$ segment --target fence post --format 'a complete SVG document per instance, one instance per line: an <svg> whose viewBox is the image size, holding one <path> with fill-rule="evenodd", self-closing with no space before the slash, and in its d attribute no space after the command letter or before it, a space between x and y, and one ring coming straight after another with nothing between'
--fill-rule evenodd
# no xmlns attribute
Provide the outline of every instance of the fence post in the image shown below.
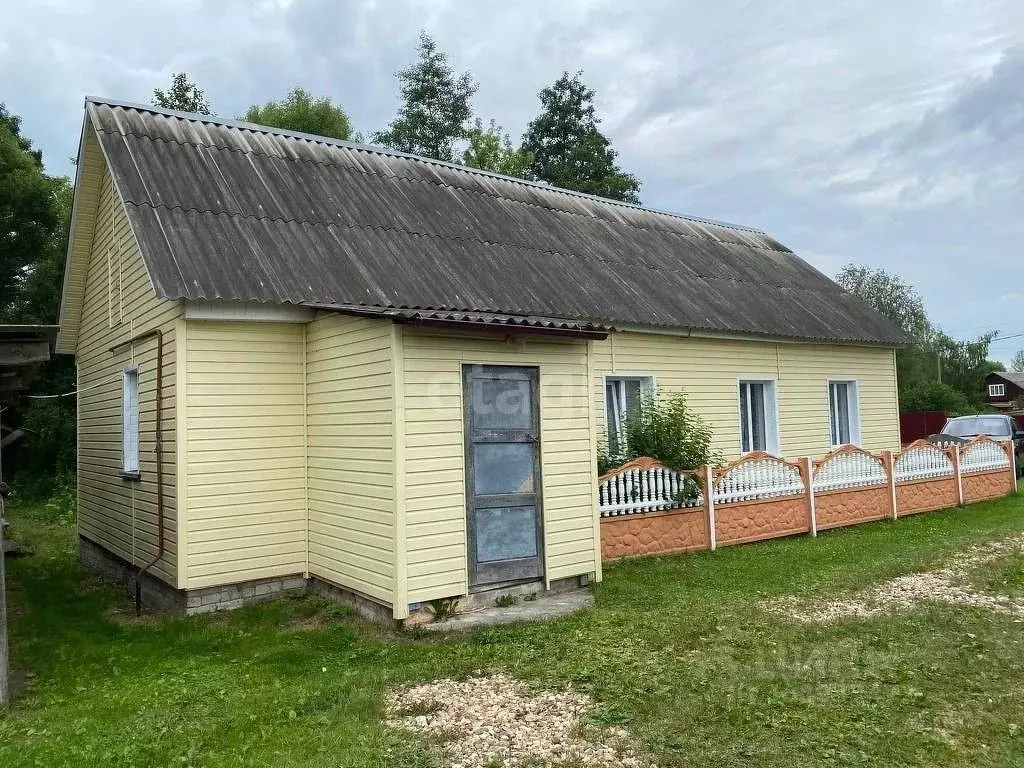
<svg viewBox="0 0 1024 768"><path fill-rule="evenodd" d="M894 461L894 456L892 450L887 450L882 452L883 463L887 474L890 500L891 510L891 518L895 521L898 517L898 506L896 490L896 485Z"/></svg>
<svg viewBox="0 0 1024 768"><path fill-rule="evenodd" d="M716 524L715 517L714 496L714 482L713 467L707 464L704 469L705 483L705 505L707 516L707 522L709 534L709 551L715 551L717 547Z"/></svg>
<svg viewBox="0 0 1024 768"><path fill-rule="evenodd" d="M957 506L961 508L964 504L964 497L960 458L961 460L960 444L954 444L951 458L953 463L954 475L956 484L957 498Z"/></svg>
<svg viewBox="0 0 1024 768"><path fill-rule="evenodd" d="M816 505L813 485L814 475L812 458L808 456L804 458L803 465L803 471L805 486L805 490L808 498L809 518L809 524L810 536L817 537Z"/></svg>
<svg viewBox="0 0 1024 768"><path fill-rule="evenodd" d="M1011 440L1003 444L1004 451L1008 454L1010 461L1010 469L1012 480L1012 484L1013 492L1016 493L1018 489L1018 478L1016 458L1015 443Z"/></svg>

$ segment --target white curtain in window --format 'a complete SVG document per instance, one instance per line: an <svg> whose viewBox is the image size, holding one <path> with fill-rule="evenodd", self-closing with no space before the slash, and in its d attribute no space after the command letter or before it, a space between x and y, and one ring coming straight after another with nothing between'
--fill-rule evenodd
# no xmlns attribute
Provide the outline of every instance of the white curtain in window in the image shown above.
<svg viewBox="0 0 1024 768"><path fill-rule="evenodd" d="M648 385L646 380L642 378L606 378L606 398L608 438L609 453L618 454L623 446L623 431L626 415L638 405L642 394Z"/></svg>
<svg viewBox="0 0 1024 768"><path fill-rule="evenodd" d="M859 434L859 421L857 411L857 400L856 383L852 381L831 381L829 385L829 402L831 437L833 446L858 443L860 439Z"/></svg>
<svg viewBox="0 0 1024 768"><path fill-rule="evenodd" d="M769 405L767 399L770 385L765 382L740 382L741 447L743 452L760 451L769 451L768 438L770 427L768 420Z"/></svg>
<svg viewBox="0 0 1024 768"><path fill-rule="evenodd" d="M122 433L123 471L129 473L139 472L139 374L138 369L132 368L123 371L122 414Z"/></svg>

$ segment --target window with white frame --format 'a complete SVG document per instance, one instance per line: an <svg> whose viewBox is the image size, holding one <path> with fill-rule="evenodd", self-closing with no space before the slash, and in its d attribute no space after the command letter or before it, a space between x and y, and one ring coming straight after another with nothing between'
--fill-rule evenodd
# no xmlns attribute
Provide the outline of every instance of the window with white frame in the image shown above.
<svg viewBox="0 0 1024 768"><path fill-rule="evenodd" d="M139 462L139 372L137 367L131 367L123 369L122 390L122 465L124 474L136 474L140 471Z"/></svg>
<svg viewBox="0 0 1024 768"><path fill-rule="evenodd" d="M992 384L988 385L988 392L990 397L1001 397L1005 396L1005 384L1000 383L998 384Z"/></svg>
<svg viewBox="0 0 1024 768"><path fill-rule="evenodd" d="M638 407L643 395L653 392L653 378L648 376L606 376L605 384L606 418L608 447L609 455L617 455L625 448L623 431L627 414Z"/></svg>
<svg viewBox="0 0 1024 768"><path fill-rule="evenodd" d="M779 452L779 444L777 420L776 386L773 380L745 380L739 382L739 396L741 451L745 453L755 451Z"/></svg>
<svg viewBox="0 0 1024 768"><path fill-rule="evenodd" d="M849 444L860 444L859 403L856 381L830 380L829 385L829 406L831 442L834 447Z"/></svg>

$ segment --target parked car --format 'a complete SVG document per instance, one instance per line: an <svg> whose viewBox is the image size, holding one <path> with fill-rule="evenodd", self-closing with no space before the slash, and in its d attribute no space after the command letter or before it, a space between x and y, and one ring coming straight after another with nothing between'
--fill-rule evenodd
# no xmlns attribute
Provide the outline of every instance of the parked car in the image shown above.
<svg viewBox="0 0 1024 768"><path fill-rule="evenodd" d="M1017 471L1019 475L1024 469L1024 431L1013 417L1000 414L979 414L956 417L947 420L941 432L938 437L949 436L966 440L981 435L986 435L996 440L1013 440Z"/></svg>

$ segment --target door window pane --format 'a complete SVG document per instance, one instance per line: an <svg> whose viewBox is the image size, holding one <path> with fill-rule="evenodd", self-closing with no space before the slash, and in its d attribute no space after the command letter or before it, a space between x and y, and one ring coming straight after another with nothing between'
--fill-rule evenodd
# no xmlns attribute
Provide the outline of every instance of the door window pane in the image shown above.
<svg viewBox="0 0 1024 768"><path fill-rule="evenodd" d="M517 493L534 493L534 455L535 445L531 443L478 443L473 446L476 495L483 495Z"/></svg>
<svg viewBox="0 0 1024 768"><path fill-rule="evenodd" d="M537 556L536 507L532 506L486 508L476 509L476 542L478 563Z"/></svg>
<svg viewBox="0 0 1024 768"><path fill-rule="evenodd" d="M473 413L473 427L480 429L530 429L532 425L532 394L529 380L515 378L471 378L471 406Z"/></svg>

